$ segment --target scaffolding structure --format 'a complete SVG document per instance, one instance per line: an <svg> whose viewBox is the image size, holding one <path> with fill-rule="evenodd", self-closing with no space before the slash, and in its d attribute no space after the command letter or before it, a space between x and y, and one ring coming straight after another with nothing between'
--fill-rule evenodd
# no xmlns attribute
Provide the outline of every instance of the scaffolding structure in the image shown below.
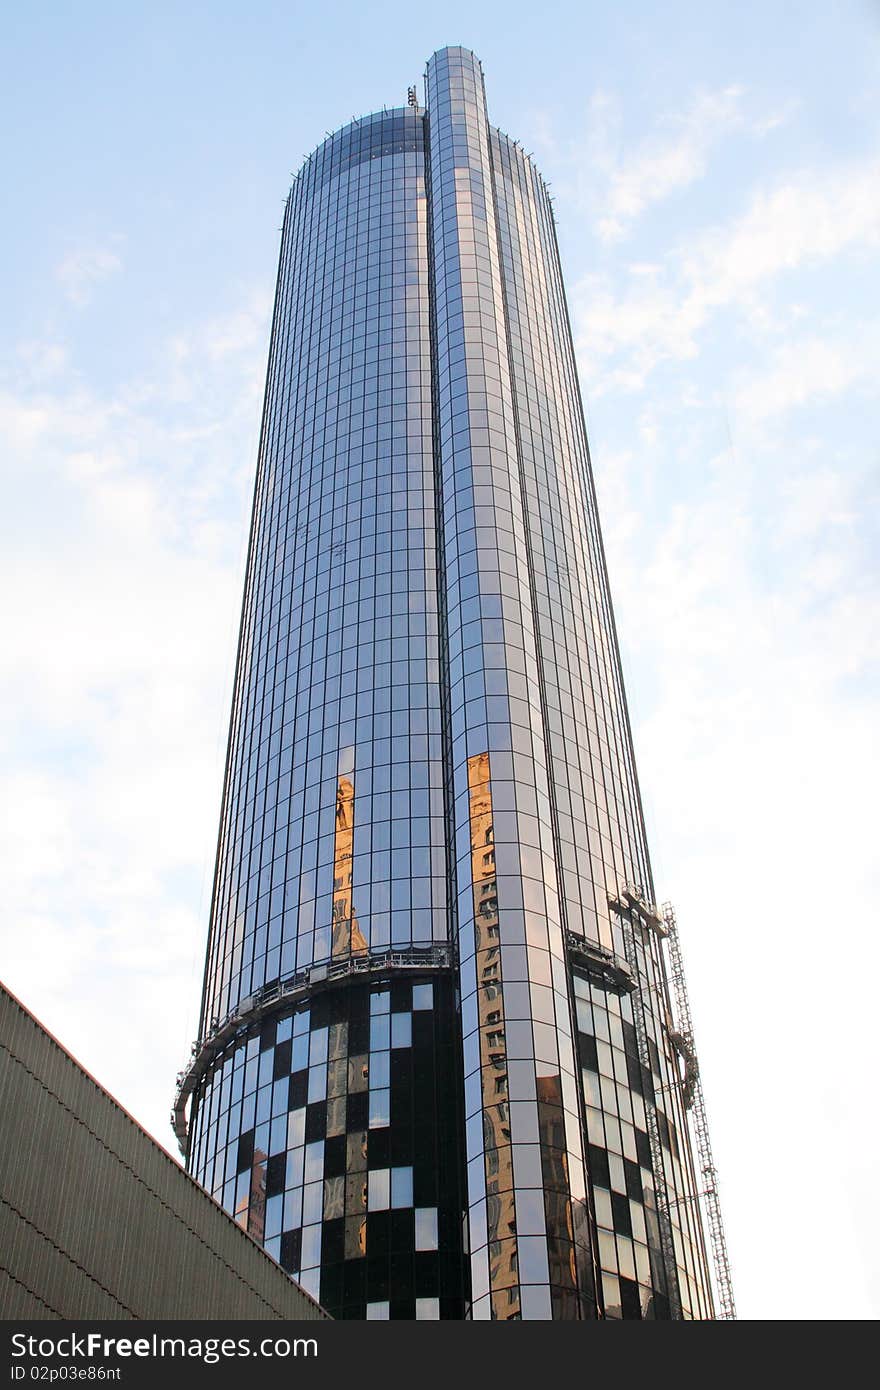
<svg viewBox="0 0 880 1390"><path fill-rule="evenodd" d="M662 905L670 963L669 979L673 993L682 1053L686 1058L686 1107L692 1115L701 1180L700 1196L706 1216L712 1250L719 1320L736 1320L736 1311L729 1259L717 1185L717 1172L713 1160L702 1086L693 1033L693 1025L675 912L671 901Z"/></svg>
<svg viewBox="0 0 880 1390"><path fill-rule="evenodd" d="M644 1112L651 1156L655 1207L662 1265L663 1283L669 1301L670 1315L673 1320L681 1320L683 1314L669 1192L654 1093L654 1084L645 1015L644 972L640 965L637 935L650 931L662 938L666 933L666 923L638 886L623 884L619 897L609 894L609 905L618 916L623 932L625 953L630 972L636 983L633 999L633 1021L639 1057L646 1083Z"/></svg>

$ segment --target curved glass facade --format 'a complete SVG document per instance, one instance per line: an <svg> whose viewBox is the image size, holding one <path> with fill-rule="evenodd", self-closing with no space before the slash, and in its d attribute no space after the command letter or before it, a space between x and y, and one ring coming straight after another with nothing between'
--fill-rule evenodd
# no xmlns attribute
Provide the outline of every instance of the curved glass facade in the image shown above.
<svg viewBox="0 0 880 1390"><path fill-rule="evenodd" d="M427 65L425 110L412 105L356 121L324 141L294 181L284 223L220 832L201 1026L190 1077L189 1169L336 1316L410 1318L712 1317L705 1251L632 749L552 214L545 188L529 158L487 121L481 66L468 50L442 49Z"/></svg>

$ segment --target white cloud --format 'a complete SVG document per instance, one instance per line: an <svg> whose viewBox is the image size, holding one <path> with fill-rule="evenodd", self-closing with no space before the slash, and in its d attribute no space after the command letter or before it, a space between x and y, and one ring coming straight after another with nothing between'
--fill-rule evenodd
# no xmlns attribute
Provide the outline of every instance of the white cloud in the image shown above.
<svg viewBox="0 0 880 1390"><path fill-rule="evenodd" d="M8 439L2 530L4 631L0 665L3 704L0 863L4 886L4 980L163 1144L172 1142L167 1120L174 1077L195 1032L249 502L255 461L269 304L259 297L186 335L188 386L183 391L174 354L161 349L154 375L130 381L108 398L88 389L57 360L51 382L30 372L31 351L0 399L0 428Z"/></svg>
<svg viewBox="0 0 880 1390"><path fill-rule="evenodd" d="M828 1293L824 1317L876 1317L877 1244L855 1188L846 1184L851 1161L878 1139L876 1119L864 1110L865 1058L872 1054L872 991L880 956L870 917L880 886L873 801L880 764L875 718L866 684L880 631L880 597L865 579L858 538L859 519L872 502L868 481L806 460L776 489L765 459L717 458L706 468L702 485L679 503L645 506L642 459L616 456L610 495L600 466L600 495L630 690L636 692L636 741L659 892L674 897L678 908L742 1317L804 1318L816 1304L796 1285L780 1285L776 1274L780 1252L806 1268L815 1256L815 1234L802 1216L815 1181L815 1167L799 1160L811 1128L822 1134L823 1166L834 1170L840 1184L837 1215L821 1232L822 1259L853 1269L845 1290ZM835 571L817 602L816 562ZM639 709L647 691L654 692L648 709Z"/></svg>
<svg viewBox="0 0 880 1390"><path fill-rule="evenodd" d="M600 241L610 245L624 238L647 210L698 183L709 171L713 155L726 137L736 134L760 141L790 120L798 105L790 100L769 113L754 112L747 107L745 89L734 83L717 89L696 91L685 108L659 113L650 132L627 148L623 108L615 92L596 88L588 100L583 126L575 138L561 137L547 112L532 112L528 123L543 161L553 170L553 188L560 197L587 216Z"/></svg>
<svg viewBox="0 0 880 1390"><path fill-rule="evenodd" d="M846 478L829 466L821 466L814 471L799 474L782 484L783 508L780 523L782 541L807 541L819 536L829 528L852 527L857 520L856 501ZM811 576L815 584L815 570Z"/></svg>
<svg viewBox="0 0 880 1390"><path fill-rule="evenodd" d="M872 798L880 770L876 715L880 604L876 577L877 443L860 428L865 402L875 390L880 331L868 284L880 236L880 165L868 158L732 184L739 208L727 221L689 233L680 221L667 250L658 244L581 278L573 297L575 337L590 411L590 431L658 891L676 899L742 1317L875 1317L880 1309L880 1232L860 1200L860 1155L880 1137L863 1104L872 1047L870 990L880 959L869 917L880 888ZM818 1303L797 1288L781 1288L773 1274L781 1259L807 1267L816 1260L814 1235L802 1223L816 1181L793 1139L811 1125L823 1136L823 1172L834 1173L840 1199L835 1219L820 1235L822 1263L852 1270L852 1278Z"/></svg>
<svg viewBox="0 0 880 1390"><path fill-rule="evenodd" d="M58 376L68 365L68 355L66 350L60 343L40 340L22 342L18 348L18 358L25 370L21 378L32 383L44 382Z"/></svg>
<svg viewBox="0 0 880 1390"><path fill-rule="evenodd" d="M692 250L684 250L682 274L703 309L729 304L762 282L782 272L827 261L855 243L874 247L880 240L880 162L868 161L832 171L814 170L784 179L775 187L757 192L744 215L730 227L717 229L700 238Z"/></svg>
<svg viewBox="0 0 880 1390"><path fill-rule="evenodd" d="M787 124L798 111L801 104L798 99L791 99L784 102L780 107L764 116L753 119L750 123L750 129L758 138L762 138L771 132Z"/></svg>
<svg viewBox="0 0 880 1390"><path fill-rule="evenodd" d="M740 376L735 398L737 415L749 424L780 416L800 406L826 401L862 383L876 389L876 364L880 350L880 324L868 323L862 325L858 338L821 338L814 335L803 335L775 345L760 366Z"/></svg>
<svg viewBox="0 0 880 1390"><path fill-rule="evenodd" d="M577 345L593 397L608 389L641 390L648 375L665 360L693 358L699 349L700 335L717 313L730 309L763 331L773 322L766 301L766 288L785 273L819 267L849 250L876 247L880 240L880 164L870 161L839 169L833 174L814 171L784 178L775 187L754 193L745 211L728 224L704 232L675 248L659 266L635 264L623 289L610 274L588 274L574 287L573 306ZM802 306L793 304L791 318L802 316Z"/></svg>
<svg viewBox="0 0 880 1390"><path fill-rule="evenodd" d="M106 246L80 247L67 254L57 267L55 273L69 301L78 307L84 307L91 299L96 286L122 271L122 260L115 251Z"/></svg>
<svg viewBox="0 0 880 1390"><path fill-rule="evenodd" d="M602 211L597 223L598 234L604 241L613 241L623 236L631 223L653 204L688 186L705 174L712 148L727 133L742 126L741 87L731 86L717 92L699 94L685 113L664 118L658 130L639 145L630 157L612 169L607 190L600 200Z"/></svg>

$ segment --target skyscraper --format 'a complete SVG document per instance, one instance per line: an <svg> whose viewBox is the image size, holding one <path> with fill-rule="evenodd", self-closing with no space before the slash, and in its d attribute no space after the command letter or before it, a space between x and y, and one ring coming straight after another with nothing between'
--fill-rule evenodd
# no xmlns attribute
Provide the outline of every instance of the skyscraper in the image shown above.
<svg viewBox="0 0 880 1390"><path fill-rule="evenodd" d="M472 52L448 47L428 61L425 101L356 120L323 141L294 179L284 220L230 734L199 1037L174 1112L191 1171L335 1317L501 1319L704 1318L714 1316L685 1107L693 1067L672 1018L625 699L550 199L531 158L488 122L481 67Z"/></svg>

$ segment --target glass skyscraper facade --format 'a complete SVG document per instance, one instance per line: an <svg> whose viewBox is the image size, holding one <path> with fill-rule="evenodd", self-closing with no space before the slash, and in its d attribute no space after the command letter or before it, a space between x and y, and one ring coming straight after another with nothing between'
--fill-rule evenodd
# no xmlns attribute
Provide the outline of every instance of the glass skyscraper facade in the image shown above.
<svg viewBox="0 0 880 1390"><path fill-rule="evenodd" d="M428 61L424 100L348 124L309 156L290 190L283 231L223 802L200 1032L175 1112L191 1171L335 1317L491 1319L712 1318L713 1307L687 1121L688 1062L672 1019L617 645L551 206L533 160L488 121L481 65L470 51L449 47Z"/></svg>

